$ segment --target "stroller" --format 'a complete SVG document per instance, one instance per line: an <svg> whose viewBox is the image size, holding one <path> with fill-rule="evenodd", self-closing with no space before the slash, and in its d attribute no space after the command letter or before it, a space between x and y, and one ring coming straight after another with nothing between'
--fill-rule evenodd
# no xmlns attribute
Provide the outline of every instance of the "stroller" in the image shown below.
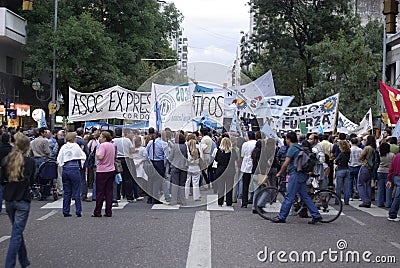
<svg viewBox="0 0 400 268"><path fill-rule="evenodd" d="M32 199L42 200L46 200L48 196L53 196L55 202L58 198L56 183L58 175L58 166L57 162L53 159L48 159L40 165L38 173L31 191Z"/></svg>

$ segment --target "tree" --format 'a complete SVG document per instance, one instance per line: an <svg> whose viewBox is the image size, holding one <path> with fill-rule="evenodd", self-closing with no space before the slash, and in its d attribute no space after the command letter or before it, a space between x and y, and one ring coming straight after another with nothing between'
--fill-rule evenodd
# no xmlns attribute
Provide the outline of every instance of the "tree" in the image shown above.
<svg viewBox="0 0 400 268"><path fill-rule="evenodd" d="M341 31L337 38L333 39L328 36L322 41L312 46L307 48L314 56L313 60L317 63L312 69L313 75L318 79L319 83L313 88L308 89L307 98L307 102L314 102L336 93L340 93L339 108L348 118L358 123L370 107L375 108L377 85L377 80L381 71L382 56L381 51L374 51L374 47L370 47L371 42L378 34L382 35L382 28L379 22L374 21L367 24L365 28L361 27L352 38L348 38ZM375 37L371 33L376 33Z"/></svg>
<svg viewBox="0 0 400 268"><path fill-rule="evenodd" d="M173 4L167 5L162 12L156 0L141 0L127 1L113 0L107 1L99 0L93 1L73 0L69 1L59 0L58 17L58 29L54 34L54 1L42 0L35 0L34 10L22 14L28 19L28 43L26 47L27 59L25 63L26 67L26 82L30 83L38 79L50 81L48 77L52 72L53 48L57 50L57 88L61 90L66 97L69 86L84 92L97 91L117 84L133 90L159 69L167 67L158 63L144 62L140 60L144 57L176 57L175 52L169 47L168 38L175 35L182 20L182 16Z"/></svg>
<svg viewBox="0 0 400 268"><path fill-rule="evenodd" d="M307 89L315 86L315 79L311 70L315 66L314 55L307 47L319 43L327 35L335 39L341 30L347 36L351 36L360 21L353 17L348 1L344 0L333 1L329 0L273 0L269 1L253 0L249 2L254 13L255 25L254 33L248 46L252 48L246 57L248 61L255 63L257 72L265 72L272 69L277 90L280 94L295 95L295 103L299 105L305 104Z"/></svg>

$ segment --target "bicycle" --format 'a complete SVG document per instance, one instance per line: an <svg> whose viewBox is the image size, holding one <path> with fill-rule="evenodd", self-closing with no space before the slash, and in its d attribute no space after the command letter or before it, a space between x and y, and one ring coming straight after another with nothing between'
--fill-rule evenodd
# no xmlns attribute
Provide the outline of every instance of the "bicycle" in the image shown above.
<svg viewBox="0 0 400 268"><path fill-rule="evenodd" d="M266 186L258 192L255 198L255 209L258 215L265 219L270 220L278 215L286 193L286 182L285 178L281 177L278 180L278 187L270 186ZM343 207L342 201L336 194L336 193L328 189L319 189L319 187L315 187L311 182L308 191L314 204L315 204L323 218L321 222L326 223L335 221L341 214ZM303 209L307 209L304 203L298 198L296 198L293 204L295 211L293 216L297 216ZM266 203L265 207L261 207L257 206L258 202L260 198L265 198ZM313 178L318 177L314 175Z"/></svg>

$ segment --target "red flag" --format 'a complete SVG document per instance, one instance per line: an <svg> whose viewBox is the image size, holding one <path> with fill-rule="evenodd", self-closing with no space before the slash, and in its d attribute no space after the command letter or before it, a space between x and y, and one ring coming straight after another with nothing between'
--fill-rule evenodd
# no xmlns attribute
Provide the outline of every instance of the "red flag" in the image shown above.
<svg viewBox="0 0 400 268"><path fill-rule="evenodd" d="M389 86L380 81L380 88L383 98L384 103L391 123L395 125L398 121L400 117L400 91Z"/></svg>

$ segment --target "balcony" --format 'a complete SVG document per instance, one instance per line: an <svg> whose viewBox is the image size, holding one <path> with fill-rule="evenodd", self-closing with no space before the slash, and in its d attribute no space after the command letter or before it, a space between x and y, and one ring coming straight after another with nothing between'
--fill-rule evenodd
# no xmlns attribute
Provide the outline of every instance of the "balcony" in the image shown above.
<svg viewBox="0 0 400 268"><path fill-rule="evenodd" d="M0 41L12 41L17 42L24 45L26 44L26 29L25 29L27 22L25 19L11 11L6 8L0 8Z"/></svg>

